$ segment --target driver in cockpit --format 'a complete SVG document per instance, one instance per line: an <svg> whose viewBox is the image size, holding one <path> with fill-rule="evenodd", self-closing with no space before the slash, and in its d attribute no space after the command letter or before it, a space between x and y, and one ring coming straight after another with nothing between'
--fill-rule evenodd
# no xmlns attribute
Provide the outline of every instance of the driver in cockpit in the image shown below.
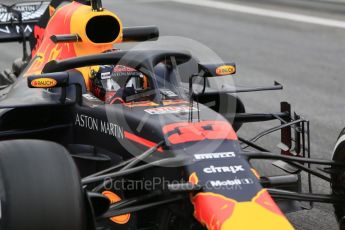
<svg viewBox="0 0 345 230"><path fill-rule="evenodd" d="M91 71L90 78L90 91L98 98L106 103L110 104L123 103L127 102L127 98L134 95L139 94L146 91L150 89L150 84L147 77L143 74L135 69L131 68L121 65L100 65L102 66L93 67ZM135 98L138 100L146 100L149 98L143 97L141 98Z"/></svg>

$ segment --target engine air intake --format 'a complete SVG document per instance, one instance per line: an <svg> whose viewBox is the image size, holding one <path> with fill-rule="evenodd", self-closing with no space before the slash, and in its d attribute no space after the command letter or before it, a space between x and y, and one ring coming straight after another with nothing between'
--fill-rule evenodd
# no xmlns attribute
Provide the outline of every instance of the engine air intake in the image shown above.
<svg viewBox="0 0 345 230"><path fill-rule="evenodd" d="M121 31L121 27L119 21L115 18L111 16L107 15L102 15L100 16L96 16L90 19L87 24L86 27L86 34L89 40L94 43L110 43L116 40L118 37Z"/></svg>

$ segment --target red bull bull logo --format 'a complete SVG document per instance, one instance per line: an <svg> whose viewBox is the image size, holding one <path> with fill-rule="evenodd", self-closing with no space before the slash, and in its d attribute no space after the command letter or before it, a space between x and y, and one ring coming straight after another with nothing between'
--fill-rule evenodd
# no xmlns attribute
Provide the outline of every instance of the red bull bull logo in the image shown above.
<svg viewBox="0 0 345 230"><path fill-rule="evenodd" d="M237 201L230 199L218 194L212 193L200 193L195 196L192 199L195 209L194 215L196 219L200 221L200 223L204 224L208 229L213 230L221 230L223 225L226 220L230 218L234 210Z"/></svg>

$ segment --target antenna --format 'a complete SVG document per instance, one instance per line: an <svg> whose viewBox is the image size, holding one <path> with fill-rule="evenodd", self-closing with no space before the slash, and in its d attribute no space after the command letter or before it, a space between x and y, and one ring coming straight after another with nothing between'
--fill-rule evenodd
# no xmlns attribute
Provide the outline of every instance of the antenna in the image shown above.
<svg viewBox="0 0 345 230"><path fill-rule="evenodd" d="M91 4L93 12L94 11L103 11L102 0L91 0Z"/></svg>

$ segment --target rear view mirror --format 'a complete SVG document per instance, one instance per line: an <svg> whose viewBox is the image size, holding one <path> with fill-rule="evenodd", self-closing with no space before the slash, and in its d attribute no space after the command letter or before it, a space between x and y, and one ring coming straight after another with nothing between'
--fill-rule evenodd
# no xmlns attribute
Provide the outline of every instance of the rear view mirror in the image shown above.
<svg viewBox="0 0 345 230"><path fill-rule="evenodd" d="M191 97L204 94L206 89L206 78L213 77L219 77L223 76L232 75L236 73L236 65L233 63L223 63L203 64L199 63L198 66L198 74L196 74L192 75L189 79L189 93ZM197 92L194 91L193 86L196 83L200 83L202 89Z"/></svg>
<svg viewBox="0 0 345 230"><path fill-rule="evenodd" d="M47 73L36 75L29 76L27 79L28 87L30 88L43 89L62 88L61 95L60 99L61 103L65 103L66 97L66 88L70 86L74 85L76 90L75 93L76 97L75 99L77 103L81 103L82 93L85 88L83 85L84 80L82 76L71 76L70 78L70 73L68 72L55 72L51 73Z"/></svg>
<svg viewBox="0 0 345 230"><path fill-rule="evenodd" d="M201 73L200 76L207 77L217 77L221 76L232 75L236 73L236 66L234 63L228 64L229 63L224 63L222 64L198 64L199 66L199 73Z"/></svg>

